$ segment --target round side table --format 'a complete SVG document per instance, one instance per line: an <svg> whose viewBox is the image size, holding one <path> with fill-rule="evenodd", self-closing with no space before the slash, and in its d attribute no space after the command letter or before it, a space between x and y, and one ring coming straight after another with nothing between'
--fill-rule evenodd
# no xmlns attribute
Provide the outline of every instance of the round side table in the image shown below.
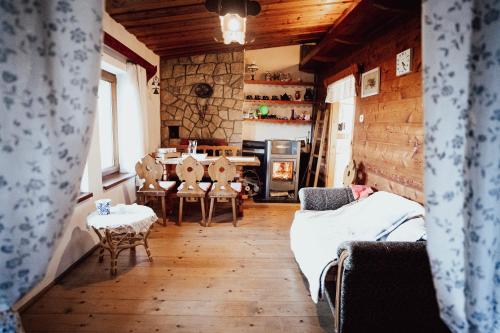
<svg viewBox="0 0 500 333"><path fill-rule="evenodd" d="M153 260L148 245L148 238L151 228L158 218L152 209L148 207L136 204L130 205L119 204L110 208L110 215L99 215L96 210L87 216L87 226L93 229L99 238L100 243L99 262L103 262L104 250L109 250L111 258L111 267L110 271L113 276L117 273L117 258L120 252L126 249L135 250L136 246L140 245L144 246L150 262Z"/></svg>

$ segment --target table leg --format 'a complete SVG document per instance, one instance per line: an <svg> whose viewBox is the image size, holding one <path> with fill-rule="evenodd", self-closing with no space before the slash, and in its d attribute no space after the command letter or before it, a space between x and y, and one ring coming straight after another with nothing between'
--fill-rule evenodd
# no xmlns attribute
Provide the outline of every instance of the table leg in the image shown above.
<svg viewBox="0 0 500 333"><path fill-rule="evenodd" d="M232 208L233 222L233 226L236 227L237 225L236 202L236 198L233 197L231 200Z"/></svg>
<svg viewBox="0 0 500 333"><path fill-rule="evenodd" d="M98 262L101 263L103 262L104 258L104 251L105 249L102 243L100 245L99 253L99 257Z"/></svg>
<svg viewBox="0 0 500 333"><path fill-rule="evenodd" d="M178 225L180 226L182 222L183 208L183 204L184 198L182 197L178 198L180 199L179 204L179 210Z"/></svg>
<svg viewBox="0 0 500 333"><path fill-rule="evenodd" d="M135 233L131 233L128 242L130 246L130 252L135 252L136 248L135 250L134 242L135 243L134 237L136 236Z"/></svg>
<svg viewBox="0 0 500 333"><path fill-rule="evenodd" d="M241 192L239 192L236 201L237 199L237 216L240 218L242 218L244 214L243 207L243 194L245 190L243 186L242 187ZM242 166L238 166L237 169L238 176L236 180L237 181L243 184L243 168Z"/></svg>
<svg viewBox="0 0 500 333"><path fill-rule="evenodd" d="M205 209L205 198L200 198L201 211L202 217L201 225L204 226L206 226Z"/></svg>
<svg viewBox="0 0 500 333"><path fill-rule="evenodd" d="M237 203L238 213L238 217L241 218L244 216L243 203L242 193L240 192L238 195L237 199L236 197Z"/></svg>
<svg viewBox="0 0 500 333"><path fill-rule="evenodd" d="M148 243L148 237L151 229L150 228L144 236L143 235L143 240L144 246L148 256L149 261L152 262L153 262L153 258L150 251Z"/></svg>
<svg viewBox="0 0 500 333"><path fill-rule="evenodd" d="M210 203L209 212L208 223L204 226L210 226L212 218L214 207L214 198L210 198Z"/></svg>
<svg viewBox="0 0 500 333"><path fill-rule="evenodd" d="M105 232L106 236L106 241L108 244L111 259L110 272L112 275L116 275L117 271L117 256L118 254L116 250L117 250L115 245L113 242L111 233L107 228Z"/></svg>
<svg viewBox="0 0 500 333"><path fill-rule="evenodd" d="M101 263L103 262L104 257L104 253L106 242L106 237L105 239L99 231L99 230L93 227L92 228L98 237L99 239L100 244L99 245L99 253L98 262Z"/></svg>
<svg viewBox="0 0 500 333"><path fill-rule="evenodd" d="M162 210L163 222L163 226L167 226L167 213L166 200L166 196L162 196L164 197L161 197L162 205Z"/></svg>

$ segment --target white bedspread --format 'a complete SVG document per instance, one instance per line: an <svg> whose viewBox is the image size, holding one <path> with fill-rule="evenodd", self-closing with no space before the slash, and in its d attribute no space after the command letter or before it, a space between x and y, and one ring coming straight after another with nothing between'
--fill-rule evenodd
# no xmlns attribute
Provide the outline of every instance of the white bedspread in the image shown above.
<svg viewBox="0 0 500 333"><path fill-rule="evenodd" d="M321 286L324 278L323 272L331 263L337 259L337 248L343 241L360 240L377 240L382 234L386 234L406 220L415 216L424 215L424 209L420 204L391 193L380 191L365 199L332 211L297 211L290 232L291 249L299 266L309 283L310 293L313 301L317 303Z"/></svg>

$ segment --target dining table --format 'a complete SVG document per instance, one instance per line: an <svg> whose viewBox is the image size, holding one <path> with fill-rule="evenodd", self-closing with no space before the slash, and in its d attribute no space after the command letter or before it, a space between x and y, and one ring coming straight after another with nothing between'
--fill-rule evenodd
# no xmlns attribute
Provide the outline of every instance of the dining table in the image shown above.
<svg viewBox="0 0 500 333"><path fill-rule="evenodd" d="M242 171L243 167L251 166L256 167L260 166L260 160L255 156L238 156L225 156L228 160L236 166L237 172L237 181L242 181ZM166 158L162 159L156 159L163 165L164 169L163 180L171 179L176 176L176 166L188 155L183 153L183 156L179 157ZM202 164L205 168L205 173L208 177L208 166L222 156L208 156L205 154L195 154L191 155ZM238 198L239 202L238 216L241 217L243 216L242 194L240 194Z"/></svg>
<svg viewBox="0 0 500 333"><path fill-rule="evenodd" d="M225 156L229 161L238 167L251 166L260 166L260 162L258 158L254 156ZM166 166L172 166L174 167L182 161L186 157L176 157L172 158L159 159L160 163ZM207 166L216 161L220 156L201 156L199 157L195 157L202 165Z"/></svg>

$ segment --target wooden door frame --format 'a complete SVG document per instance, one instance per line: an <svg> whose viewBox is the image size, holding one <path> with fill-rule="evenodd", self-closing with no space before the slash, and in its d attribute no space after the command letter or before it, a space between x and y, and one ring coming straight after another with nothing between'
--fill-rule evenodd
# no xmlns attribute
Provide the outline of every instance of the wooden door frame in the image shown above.
<svg viewBox="0 0 500 333"><path fill-rule="evenodd" d="M338 137L338 126L340 111L340 101L328 104L330 111L329 129L328 138L328 144L327 153L326 168L325 187L334 187L335 174L336 164L336 156L337 152L336 149L336 145ZM352 129L349 135L350 145L351 149L350 152L350 157L352 160L353 152L353 144L354 128L356 124L356 113L357 97L353 95L353 106L352 125Z"/></svg>
<svg viewBox="0 0 500 333"><path fill-rule="evenodd" d="M325 187L333 187L334 185L336 157L336 146L338 130L338 123L340 107L340 102L337 101L329 104L330 112L329 124L328 143L326 164L325 183Z"/></svg>

